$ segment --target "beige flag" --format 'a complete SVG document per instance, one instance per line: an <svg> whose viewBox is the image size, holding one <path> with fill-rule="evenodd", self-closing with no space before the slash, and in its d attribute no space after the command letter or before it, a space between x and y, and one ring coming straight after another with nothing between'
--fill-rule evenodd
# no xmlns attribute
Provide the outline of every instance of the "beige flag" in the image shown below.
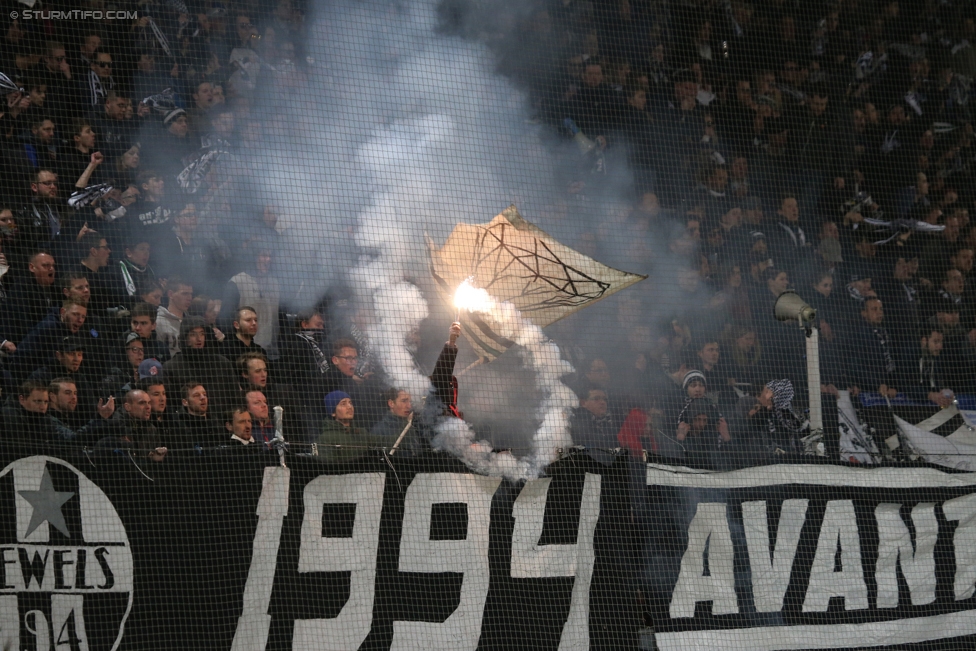
<svg viewBox="0 0 976 651"><path fill-rule="evenodd" d="M540 229L523 219L515 206L511 205L487 224L458 224L440 249L428 236L427 241L432 275L443 297L451 304L457 287L469 279L475 287L484 289L497 300L513 303L524 317L542 328L647 277L616 270L562 244ZM461 322L465 337L485 361L490 361L505 352L514 343L497 334L488 322L476 314L468 314Z"/></svg>

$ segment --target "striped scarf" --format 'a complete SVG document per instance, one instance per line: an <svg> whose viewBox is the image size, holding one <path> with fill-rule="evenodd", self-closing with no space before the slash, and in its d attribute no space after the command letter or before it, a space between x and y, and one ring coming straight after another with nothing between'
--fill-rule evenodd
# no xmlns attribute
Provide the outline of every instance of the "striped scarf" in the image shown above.
<svg viewBox="0 0 976 651"><path fill-rule="evenodd" d="M790 435L791 443L795 443L796 436L803 427L804 421L795 411L792 405L795 391L791 381L785 378L771 381L765 385L773 392L773 411L776 422L784 431Z"/></svg>
<svg viewBox="0 0 976 651"><path fill-rule="evenodd" d="M297 336L309 344L313 351L316 365L321 373L325 374L330 368L328 359L322 350L316 338L316 334L320 331L313 331L305 330L297 333Z"/></svg>
<svg viewBox="0 0 976 651"><path fill-rule="evenodd" d="M878 342L881 347L885 366L885 372L890 375L895 372L895 364L890 344L890 338L885 328L875 327L872 331Z"/></svg>
<svg viewBox="0 0 976 651"><path fill-rule="evenodd" d="M89 71L88 82L92 106L96 106L102 104L109 90L113 90L115 86L114 80L110 77L104 81L93 71Z"/></svg>

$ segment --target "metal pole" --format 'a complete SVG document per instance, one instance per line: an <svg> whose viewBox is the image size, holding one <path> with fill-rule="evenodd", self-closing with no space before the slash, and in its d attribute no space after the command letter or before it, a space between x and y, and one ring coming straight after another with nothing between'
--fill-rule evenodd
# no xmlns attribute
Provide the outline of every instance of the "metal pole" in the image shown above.
<svg viewBox="0 0 976 651"><path fill-rule="evenodd" d="M283 468L287 467L285 460L285 440L283 434L283 409L280 405L273 408L273 418L275 433L273 444L279 455L280 466Z"/></svg>
<svg viewBox="0 0 976 651"><path fill-rule="evenodd" d="M819 333L815 326L809 325L809 330L806 339L807 373L810 417L810 427L813 432L823 431L823 420L819 350Z"/></svg>

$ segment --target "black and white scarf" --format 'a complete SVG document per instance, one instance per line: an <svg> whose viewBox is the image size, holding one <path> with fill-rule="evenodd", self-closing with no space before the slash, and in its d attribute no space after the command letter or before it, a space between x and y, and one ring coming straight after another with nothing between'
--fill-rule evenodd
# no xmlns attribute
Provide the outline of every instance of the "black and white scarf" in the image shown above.
<svg viewBox="0 0 976 651"><path fill-rule="evenodd" d="M853 284L846 285L846 288L849 296L854 300L860 303L863 303L867 297L861 294L858 290Z"/></svg>
<svg viewBox="0 0 976 651"><path fill-rule="evenodd" d="M927 353L921 356L919 360L919 385L931 390L937 390L941 388L936 384L935 363L935 358Z"/></svg>
<svg viewBox="0 0 976 651"><path fill-rule="evenodd" d="M885 368L885 372L890 375L895 372L895 364L890 345L890 338L886 330L881 327L872 327L872 331L878 342L882 350Z"/></svg>
<svg viewBox="0 0 976 651"><path fill-rule="evenodd" d="M102 104L107 95L107 92L114 89L115 83L112 77L108 77L104 82L94 71L89 71L88 80L91 102L92 107Z"/></svg>
<svg viewBox="0 0 976 651"><path fill-rule="evenodd" d="M309 330L305 330L297 333L297 336L307 342L312 349L316 364L320 372L324 374L328 372L330 367L328 358L324 353L314 335L319 331Z"/></svg>
<svg viewBox="0 0 976 651"><path fill-rule="evenodd" d="M51 205L45 202L35 202L32 207L34 226L39 227L46 225L50 232L52 239L58 236L60 232L61 222L60 218Z"/></svg>
<svg viewBox="0 0 976 651"><path fill-rule="evenodd" d="M907 299L909 303L915 303L917 300L917 295L918 291L916 287L908 283L902 283L902 287L905 292Z"/></svg>
<svg viewBox="0 0 976 651"><path fill-rule="evenodd" d="M952 294L943 288L938 290L938 295L944 299L956 305L961 305L963 298L961 295Z"/></svg>
<svg viewBox="0 0 976 651"><path fill-rule="evenodd" d="M119 262L121 274L127 295L130 297L136 296L140 286L136 281L136 278L151 272L151 268L147 265L146 267L142 268L128 260L124 259Z"/></svg>
<svg viewBox="0 0 976 651"><path fill-rule="evenodd" d="M359 348L359 361L356 370L356 375L363 377L372 370L373 356L368 337L363 331L354 324L350 325L350 333Z"/></svg>
<svg viewBox="0 0 976 651"><path fill-rule="evenodd" d="M779 227L786 231L791 238L795 246L800 247L806 246L807 242L804 231L799 226L793 227L783 221L778 222Z"/></svg>
<svg viewBox="0 0 976 651"><path fill-rule="evenodd" d="M795 394L795 390L790 380L785 378L771 381L765 385L773 392L773 414L777 423L790 433L798 433L802 427L803 419L795 411L792 404Z"/></svg>

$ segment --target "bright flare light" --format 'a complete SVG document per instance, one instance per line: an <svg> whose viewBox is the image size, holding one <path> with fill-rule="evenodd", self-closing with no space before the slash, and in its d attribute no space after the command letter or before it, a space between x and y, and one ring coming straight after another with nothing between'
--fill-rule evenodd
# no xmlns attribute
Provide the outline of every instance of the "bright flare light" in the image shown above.
<svg viewBox="0 0 976 651"><path fill-rule="evenodd" d="M465 310L473 312L489 312L494 302L484 289L474 287L471 283L470 277L462 283L457 289L454 295L454 305L458 311L458 321L460 317L460 311Z"/></svg>

